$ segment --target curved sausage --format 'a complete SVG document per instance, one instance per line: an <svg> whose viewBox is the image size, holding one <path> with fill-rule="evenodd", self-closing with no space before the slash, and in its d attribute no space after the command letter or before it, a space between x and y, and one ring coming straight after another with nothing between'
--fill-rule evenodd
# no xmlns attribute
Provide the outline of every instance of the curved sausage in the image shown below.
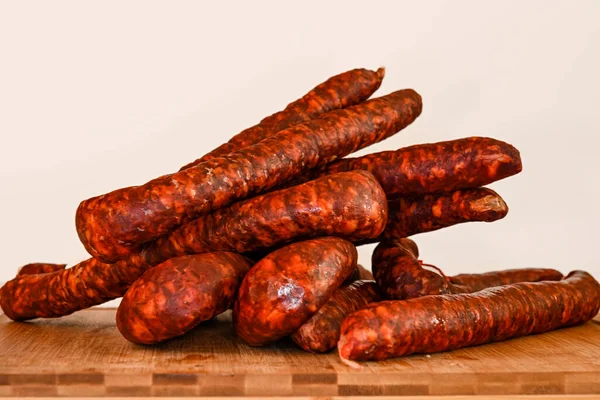
<svg viewBox="0 0 600 400"><path fill-rule="evenodd" d="M275 341L294 332L312 316L329 298L332 294L352 272L356 265L357 253L355 246L346 240L329 237L294 243L275 251L257 263L248 273L241 284L233 312L233 322L236 333L250 345L261 346Z"/></svg>
<svg viewBox="0 0 600 400"><path fill-rule="evenodd" d="M381 300L377 285L374 281L358 280L346 286L343 286L336 290L325 304L305 323L295 332L291 336L292 339L298 346L307 351L318 353L326 352L332 349L336 346L340 336L340 329L343 321L346 316L353 312L361 309L371 303L376 302Z"/></svg>
<svg viewBox="0 0 600 400"><path fill-rule="evenodd" d="M249 199L186 223L166 237L154 242L140 252L114 264L107 264L94 259L84 261L71 268L42 276L21 276L6 283L2 290L1 306L7 316L15 321L41 317L59 317L122 296L130 285L148 269L171 258L188 254L218 251L246 252L281 245L287 241L319 235L329 235L346 237L352 240L378 236L384 228L387 212L387 201L381 187L371 174L366 171L354 171L329 176L297 186Z"/></svg>
<svg viewBox="0 0 600 400"><path fill-rule="evenodd" d="M418 252L414 251L416 244L411 239L401 239L381 242L375 249L372 256L372 267L374 276L381 289L383 295L388 299L400 300L431 295L469 293L492 287L521 282L556 281L564 277L559 271L551 269L539 269L531 268L496 271L479 274L463 274L452 277L446 277L442 272L438 273L424 268L422 263L418 258Z"/></svg>
<svg viewBox="0 0 600 400"><path fill-rule="evenodd" d="M169 260L147 271L132 285L123 298L117 311L116 320L118 329L125 338L133 343L152 344L184 334L199 324L227 310L233 303L240 284L244 276L251 267L251 263L243 256L228 252L215 252L198 255L177 257Z"/></svg>
<svg viewBox="0 0 600 400"><path fill-rule="evenodd" d="M38 263L32 263L25 265L18 270L17 276L26 275L43 274L65 269L66 264L39 263Z"/></svg>
<svg viewBox="0 0 600 400"><path fill-rule="evenodd" d="M421 97L412 89L398 91L383 97L373 99L345 109L331 111L318 118L282 131L254 145L222 157L212 159L180 172L160 177L140 186L124 188L83 201L79 206L76 215L77 231L82 242L90 254L105 262L114 262L127 256L141 245L168 233L185 221L228 205L236 201L262 193L302 173L389 137L414 121L422 110Z"/></svg>
<svg viewBox="0 0 600 400"><path fill-rule="evenodd" d="M589 273L582 271L575 271L559 282L548 281L532 283L519 283L491 288L468 294L429 296L407 300L392 300L372 304L350 315L343 321L338 349L341 359L355 367L359 365L347 360L382 360L417 353L433 353L504 340L526 335L550 331L559 328L580 324L595 318L600 308L600 285Z"/></svg>
<svg viewBox="0 0 600 400"><path fill-rule="evenodd" d="M327 165L321 169L314 170L306 176L296 179L313 179L321 175L359 169L367 170L373 173L379 181L390 199L405 196L412 196L443 192L451 192L456 190L481 187L521 172L522 164L519 151L513 146L500 140L484 137L469 137L455 140L409 146L395 151L386 151L355 158L345 158Z"/></svg>
<svg viewBox="0 0 600 400"><path fill-rule="evenodd" d="M264 139L292 126L311 120L326 112L354 105L364 101L370 97L380 86L385 73L384 67L374 71L363 69L354 69L332 77L317 86L301 98L291 103L283 110L265 118L256 125L246 129L233 137L226 143L218 147L201 158L179 169L184 170L207 160L230 153L257 143Z"/></svg>

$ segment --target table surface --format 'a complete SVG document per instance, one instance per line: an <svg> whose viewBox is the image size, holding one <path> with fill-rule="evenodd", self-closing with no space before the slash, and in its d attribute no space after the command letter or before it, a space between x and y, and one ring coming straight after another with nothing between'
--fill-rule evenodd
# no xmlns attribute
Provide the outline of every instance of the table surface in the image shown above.
<svg viewBox="0 0 600 400"><path fill-rule="evenodd" d="M95 308L57 319L15 323L0 315L0 396L74 396L89 395L124 396L128 395L167 396L208 395L233 396L298 395L306 396L393 395L481 395L501 394L510 395L545 394L600 394L600 322L599 318L584 325L517 339L439 354L410 356L381 362L366 362L362 371L351 369L340 362L336 353L317 355L301 351L287 339L270 346L259 348L247 346L233 334L229 312L203 324L182 337L154 346L134 345L121 337L115 326L115 309Z"/></svg>

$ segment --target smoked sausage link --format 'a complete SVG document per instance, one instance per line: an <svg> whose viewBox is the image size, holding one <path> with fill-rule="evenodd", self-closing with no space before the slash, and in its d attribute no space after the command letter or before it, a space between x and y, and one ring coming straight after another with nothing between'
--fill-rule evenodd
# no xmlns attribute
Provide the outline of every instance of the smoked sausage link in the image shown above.
<svg viewBox="0 0 600 400"><path fill-rule="evenodd" d="M374 281L358 280L346 286L343 286L336 290L325 304L305 323L295 332L291 336L292 339L298 346L307 351L318 353L326 352L336 347L340 334L340 330L343 320L348 314L361 309L372 302L376 302L381 300L377 285Z"/></svg>
<svg viewBox="0 0 600 400"><path fill-rule="evenodd" d="M318 176L344 171L362 169L372 172L381 184L390 199L402 196L412 196L443 192L451 192L456 190L480 187L516 174L522 171L522 164L519 151L513 146L500 140L484 137L469 137L448 141L415 145L393 151L386 151L353 158L346 158L336 161L297 179L313 179Z"/></svg>
<svg viewBox="0 0 600 400"><path fill-rule="evenodd" d="M230 140L199 159L181 168L181 170L189 168L207 160L233 152L257 143L264 139L292 126L311 120L326 112L354 105L364 101L370 97L380 86L385 73L384 67L374 71L363 69L354 69L332 77L317 86L301 98L291 103L283 110L265 118L256 125L246 129L233 137Z"/></svg>
<svg viewBox="0 0 600 400"><path fill-rule="evenodd" d="M169 260L147 271L132 285L123 298L117 311L117 326L122 335L131 342L145 344L152 344L184 334L199 324L227 310L233 303L240 284L244 276L251 267L250 262L243 256L228 252L215 252L198 255L177 257Z"/></svg>
<svg viewBox="0 0 600 400"><path fill-rule="evenodd" d="M255 346L262 346L277 340L294 332L303 324L329 299L331 295L354 270L357 260L357 251L353 244L345 240L332 237L328 237L294 243L273 252L257 263L248 273L241 284L233 312L233 322L236 333L249 344Z"/></svg>
<svg viewBox="0 0 600 400"><path fill-rule="evenodd" d="M582 271L574 271L561 281L547 281L532 283L519 283L491 288L468 294L428 296L407 300L391 300L372 304L350 315L343 321L338 349L342 360L382 360L417 353L434 353L509 339L521 336L545 332L586 322L595 317L600 309L600 285L589 273ZM347 362L354 367L357 363Z"/></svg>
<svg viewBox="0 0 600 400"><path fill-rule="evenodd" d="M226 206L236 201L262 193L302 173L389 137L414 121L422 111L421 97L414 91L407 88L382 97L369 100L358 105L324 114L318 118L282 131L254 145L229 154L225 157L214 158L177 173L160 177L140 186L120 189L104 195L83 201L79 206L76 215L77 232L86 249L95 257L105 262L114 262L127 256L141 245L169 232L182 223L192 218Z"/></svg>
<svg viewBox="0 0 600 400"><path fill-rule="evenodd" d="M511 269L499 271L494 271L477 274L461 274L448 277L452 285L461 285L469 288L470 293L491 287L507 285L515 283L524 282L555 281L560 281L563 277L562 273L554 269L534 268L523 268L519 269Z"/></svg>

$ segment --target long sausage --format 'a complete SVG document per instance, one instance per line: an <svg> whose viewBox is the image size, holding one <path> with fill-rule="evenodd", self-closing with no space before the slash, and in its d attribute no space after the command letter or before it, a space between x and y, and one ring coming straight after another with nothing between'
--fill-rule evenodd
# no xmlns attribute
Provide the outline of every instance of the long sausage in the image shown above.
<svg viewBox="0 0 600 400"><path fill-rule="evenodd" d="M379 181L390 199L399 197L420 195L480 187L521 172L522 168L520 153L514 146L502 141L485 137L469 137L455 140L409 146L395 151L385 151L354 158L346 158L336 161L297 178L296 182L328 174L351 170L362 169L372 172Z"/></svg>
<svg viewBox="0 0 600 400"><path fill-rule="evenodd" d="M144 273L131 287L122 299L116 315L117 326L122 335L128 340L135 343L150 344L166 340L184 334L199 324L227 310L233 303L240 284L244 276L251 267L251 263L243 256L228 252L215 252L197 255L177 257L169 260Z"/></svg>
<svg viewBox="0 0 600 400"><path fill-rule="evenodd" d="M355 239L375 237L384 229L387 212L387 202L380 186L368 171L354 171L329 176L297 186L249 199L186 223L163 239L156 241L142 251L114 264L107 264L91 258L63 271L40 275L20 276L6 283L2 290L0 305L9 319L20 320L42 317L59 317L122 296L130 285L149 268L174 257L190 254L223 250L240 252L279 246L288 241L318 235L340 236Z"/></svg>
<svg viewBox="0 0 600 400"><path fill-rule="evenodd" d="M317 86L301 98L291 103L283 110L265 118L256 125L246 129L233 137L227 142L218 147L201 158L181 168L181 170L189 168L207 160L230 153L257 143L266 138L288 128L315 118L322 114L332 110L343 108L357 104L366 100L379 88L383 79L385 72L384 68L380 68L376 71L364 69L354 69L332 77Z"/></svg>
<svg viewBox="0 0 600 400"><path fill-rule="evenodd" d="M141 186L120 189L107 194L83 201L79 206L76 215L77 233L90 254L105 262L114 262L127 256L141 245L169 232L185 221L243 199L266 191L312 168L320 166L389 137L414 121L422 110L421 98L414 90L403 90L344 109L329 112L314 120L292 127L251 146L226 156L212 159L180 172L155 179Z"/></svg>
<svg viewBox="0 0 600 400"><path fill-rule="evenodd" d="M417 245L412 240L405 238L397 240L382 241L375 249L372 256L372 268L375 279L379 285L384 296L388 299L402 300L429 295L469 293L491 287L521 282L556 281L564 277L559 271L552 269L530 268L496 271L479 274L463 274L451 277L424 268L424 264L418 259Z"/></svg>
<svg viewBox="0 0 600 400"><path fill-rule="evenodd" d="M407 300L392 300L372 304L350 315L343 321L338 349L341 359L353 366L359 366L348 360L382 360L417 353L434 353L509 339L526 335L545 332L586 322L595 317L600 309L600 285L589 273L582 271L575 271L559 282L548 281L532 283L519 283L491 288L469 294L429 296Z"/></svg>
<svg viewBox="0 0 600 400"><path fill-rule="evenodd" d="M331 295L352 272L356 265L357 253L355 246L346 240L329 237L294 243L275 251L257 263L248 273L241 284L233 312L233 322L236 333L249 344L255 346L262 346L277 340L294 332L303 324L328 300Z"/></svg>
<svg viewBox="0 0 600 400"><path fill-rule="evenodd" d="M346 286L343 286L336 290L325 304L305 323L295 332L291 336L292 339L298 346L307 351L318 353L326 352L332 349L336 346L340 336L340 329L343 321L346 316L353 312L361 309L371 303L376 302L381 300L378 287L374 281L362 280L358 280Z"/></svg>

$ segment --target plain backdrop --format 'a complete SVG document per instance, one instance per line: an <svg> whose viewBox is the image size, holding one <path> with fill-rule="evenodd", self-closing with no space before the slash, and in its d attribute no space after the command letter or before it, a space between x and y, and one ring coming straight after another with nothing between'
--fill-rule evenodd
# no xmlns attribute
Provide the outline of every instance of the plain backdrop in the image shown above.
<svg viewBox="0 0 600 400"><path fill-rule="evenodd" d="M352 68L386 66L387 74L378 96L402 88L414 88L424 97L424 111L418 120L396 136L364 150L359 154L475 135L490 136L512 143L522 151L523 173L492 185L506 200L511 210L505 219L492 224L472 223L417 236L423 259L442 268L448 274L520 267L552 267L560 270L587 269L600 279L597 228L600 224L598 148L600 144L600 1L543 1L446 1L158 2L104 1L0 2L0 105L1 245L0 282L13 278L19 266L36 261L75 263L88 257L74 231L74 213L81 200L125 186L140 184L160 175L174 171L297 98L328 77ZM360 262L369 266L372 246L360 247Z"/></svg>

